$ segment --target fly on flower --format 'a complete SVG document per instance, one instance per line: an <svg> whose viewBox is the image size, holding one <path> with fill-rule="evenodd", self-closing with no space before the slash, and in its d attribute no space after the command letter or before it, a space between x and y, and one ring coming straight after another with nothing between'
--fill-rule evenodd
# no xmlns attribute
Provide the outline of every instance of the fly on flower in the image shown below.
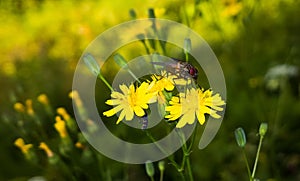
<svg viewBox="0 0 300 181"><path fill-rule="evenodd" d="M166 71L172 74L177 76L179 78L188 79L193 78L191 79L197 80L198 76L198 69L191 64L187 62L182 61L174 58L171 58L175 61L167 62L152 62L153 64L163 66L165 67Z"/></svg>

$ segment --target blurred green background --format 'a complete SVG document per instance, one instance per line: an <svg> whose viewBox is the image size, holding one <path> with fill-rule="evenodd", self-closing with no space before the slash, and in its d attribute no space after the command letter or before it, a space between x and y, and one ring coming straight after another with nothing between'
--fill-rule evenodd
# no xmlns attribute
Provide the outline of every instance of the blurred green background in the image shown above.
<svg viewBox="0 0 300 181"><path fill-rule="evenodd" d="M255 1L251 0L188 0L156 1L152 0L140 1L136 0L124 2L120 0L110 1L79 1L75 0L57 1L48 0L8 1L0 0L0 83L1 87L0 108L1 112L0 129L0 180L25 180L38 174L49 179L69 180L62 170L53 168L46 160L46 156L39 148L35 149L40 160L36 164L26 160L19 149L14 146L14 141L19 137L23 137L26 143L32 143L37 147L41 140L34 138L33 133L46 132L48 140L54 151L59 138L54 129L55 113L47 114L36 98L43 93L47 95L53 110L62 106L72 115L72 103L68 95L71 90L73 72L82 53L91 41L102 32L115 25L133 19L129 12L134 10L138 18L147 18L149 8L153 8L157 18L168 19L185 24L201 35L211 46L218 58L223 69L226 81L228 94L225 118L219 132L212 143L205 150L198 150L196 145L191 155L193 173L196 180L247 180L247 174L241 151L236 144L233 131L238 127L243 127L247 134L248 142L246 150L250 164L253 165L258 138L256 134L260 123L267 122L270 126L263 144L257 175L261 180L300 180L300 124L299 77L300 59L300 21L299 16L300 2L296 0ZM76 164L67 159L61 159L66 164L73 165L71 171L75 179L105 180L109 178L113 180L133 180L137 178L148 180L143 165L131 165L119 163L99 155L95 156L101 160L101 164L90 163L86 165ZM13 108L16 102L24 103L31 98L36 116L42 123L42 127L28 124L35 119L19 112ZM178 176L174 168L167 164L165 178L176 180ZM128 59L131 52L122 52ZM112 80L108 73L103 71L108 80ZM270 68L278 66L269 73ZM143 49L141 44L136 50ZM73 155L81 155L81 151Z"/></svg>

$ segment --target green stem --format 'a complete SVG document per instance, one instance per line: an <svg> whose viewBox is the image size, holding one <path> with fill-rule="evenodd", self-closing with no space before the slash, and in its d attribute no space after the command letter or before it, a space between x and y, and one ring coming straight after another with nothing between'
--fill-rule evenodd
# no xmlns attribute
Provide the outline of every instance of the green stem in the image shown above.
<svg viewBox="0 0 300 181"><path fill-rule="evenodd" d="M186 162L187 168L187 169L190 181L193 181L194 180L193 177L191 166L189 155L190 155L190 151L189 151L192 146L190 144L189 148L186 144L184 135L181 131L180 129L178 133L181 139L184 143L182 147L183 153L183 158L181 166L181 169L183 172L184 168Z"/></svg>
<svg viewBox="0 0 300 181"><path fill-rule="evenodd" d="M127 70L134 79L139 83L142 83L140 81L130 69L128 68Z"/></svg>
<svg viewBox="0 0 300 181"><path fill-rule="evenodd" d="M158 144L157 143L155 139L153 137L150 132L146 130L146 133L147 135L150 139L163 153L167 155L166 151ZM177 172L178 170L181 175L182 173L180 170L180 169L179 165L175 162L173 158L169 157L168 158L171 163L177 170Z"/></svg>
<svg viewBox="0 0 300 181"><path fill-rule="evenodd" d="M248 177L249 177L249 181L252 181L251 173L249 165L247 158L246 153L243 147L242 151L243 149L243 154L247 169Z"/></svg>
<svg viewBox="0 0 300 181"><path fill-rule="evenodd" d="M193 178L193 176L191 167L189 155L187 155L186 163L187 161L186 165L187 163L187 167L190 180L191 181L195 180Z"/></svg>
<svg viewBox="0 0 300 181"><path fill-rule="evenodd" d="M197 132L198 125L197 123L192 137L191 142L188 148L188 153L190 153L194 143Z"/></svg>
<svg viewBox="0 0 300 181"><path fill-rule="evenodd" d="M257 151L255 161L253 168L252 175L252 180L254 178L257 166L259 156L262 143L263 139L263 136L260 136L260 139Z"/></svg>
<svg viewBox="0 0 300 181"><path fill-rule="evenodd" d="M188 53L185 53L185 58L187 63L189 59L187 58L189 58Z"/></svg>
<svg viewBox="0 0 300 181"><path fill-rule="evenodd" d="M151 178L151 181L155 181L154 180L153 176L149 177Z"/></svg>
<svg viewBox="0 0 300 181"><path fill-rule="evenodd" d="M160 173L160 181L163 181L163 177L164 171L163 169Z"/></svg>
<svg viewBox="0 0 300 181"><path fill-rule="evenodd" d="M98 74L98 76L106 85L112 92L113 90L112 86L107 82L107 81L101 74Z"/></svg>

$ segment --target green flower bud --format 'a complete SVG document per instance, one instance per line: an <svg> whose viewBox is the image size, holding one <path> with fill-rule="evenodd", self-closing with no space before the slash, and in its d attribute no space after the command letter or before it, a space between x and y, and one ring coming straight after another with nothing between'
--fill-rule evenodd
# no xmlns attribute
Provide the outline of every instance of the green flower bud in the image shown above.
<svg viewBox="0 0 300 181"><path fill-rule="evenodd" d="M259 129L259 135L263 137L266 133L268 128L268 124L266 123L261 123Z"/></svg>
<svg viewBox="0 0 300 181"><path fill-rule="evenodd" d="M134 9L130 9L129 13L131 18L134 19L136 19L137 16L135 10Z"/></svg>
<svg viewBox="0 0 300 181"><path fill-rule="evenodd" d="M243 129L239 127L239 129L238 127L235 131L235 136L238 146L243 148L245 145L247 141L246 142L246 138L245 133Z"/></svg>
<svg viewBox="0 0 300 181"><path fill-rule="evenodd" d="M155 173L153 163L152 162L148 160L149 161L146 161L145 165L147 174L149 177L153 177L154 175L154 171Z"/></svg>
<svg viewBox="0 0 300 181"><path fill-rule="evenodd" d="M158 166L160 171L164 171L165 167L165 162L163 161L159 161Z"/></svg>
<svg viewBox="0 0 300 181"><path fill-rule="evenodd" d="M126 65L127 67L127 63L123 56L117 53L117 54L114 55L114 60L121 68L125 68Z"/></svg>
<svg viewBox="0 0 300 181"><path fill-rule="evenodd" d="M154 9L153 8L149 8L148 11L148 17L151 18L156 18L155 15Z"/></svg>
<svg viewBox="0 0 300 181"><path fill-rule="evenodd" d="M89 53L83 56L83 58L84 62L93 74L97 76L100 74L100 68L97 62L94 57L90 54Z"/></svg>
<svg viewBox="0 0 300 181"><path fill-rule="evenodd" d="M186 54L190 53L191 49L191 39L189 38L185 38L184 41L184 53Z"/></svg>

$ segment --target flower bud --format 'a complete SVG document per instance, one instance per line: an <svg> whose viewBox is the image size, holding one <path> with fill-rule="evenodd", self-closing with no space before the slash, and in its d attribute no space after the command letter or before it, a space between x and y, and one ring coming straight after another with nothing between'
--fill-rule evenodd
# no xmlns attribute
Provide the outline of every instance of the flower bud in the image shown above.
<svg viewBox="0 0 300 181"><path fill-rule="evenodd" d="M266 123L261 123L259 129L259 135L263 137L266 133L268 128L268 124Z"/></svg>
<svg viewBox="0 0 300 181"><path fill-rule="evenodd" d="M238 127L235 131L235 136L238 146L243 148L245 145L247 141L246 142L246 138L245 133L243 129L239 127L239 129Z"/></svg>
<svg viewBox="0 0 300 181"><path fill-rule="evenodd" d="M145 165L147 174L149 177L153 177L154 175L154 171L155 173L153 163L152 162L148 160L149 161L146 161Z"/></svg>
<svg viewBox="0 0 300 181"><path fill-rule="evenodd" d="M165 162L163 161L159 161L158 165L159 169L161 172L164 171L165 167Z"/></svg>
<svg viewBox="0 0 300 181"><path fill-rule="evenodd" d="M85 55L84 56L83 58L84 62L93 74L97 76L100 74L100 68L97 62L94 57L90 54L89 53Z"/></svg>
<svg viewBox="0 0 300 181"><path fill-rule="evenodd" d="M155 15L154 9L153 8L149 8L148 11L148 17L151 18L156 18Z"/></svg>
<svg viewBox="0 0 300 181"><path fill-rule="evenodd" d="M135 10L134 9L130 9L129 13L131 18L134 19L136 19L137 16Z"/></svg>
<svg viewBox="0 0 300 181"><path fill-rule="evenodd" d="M113 57L115 62L122 68L126 68L127 64L127 63L124 57L121 55L117 53L118 54L113 55L115 56Z"/></svg>

